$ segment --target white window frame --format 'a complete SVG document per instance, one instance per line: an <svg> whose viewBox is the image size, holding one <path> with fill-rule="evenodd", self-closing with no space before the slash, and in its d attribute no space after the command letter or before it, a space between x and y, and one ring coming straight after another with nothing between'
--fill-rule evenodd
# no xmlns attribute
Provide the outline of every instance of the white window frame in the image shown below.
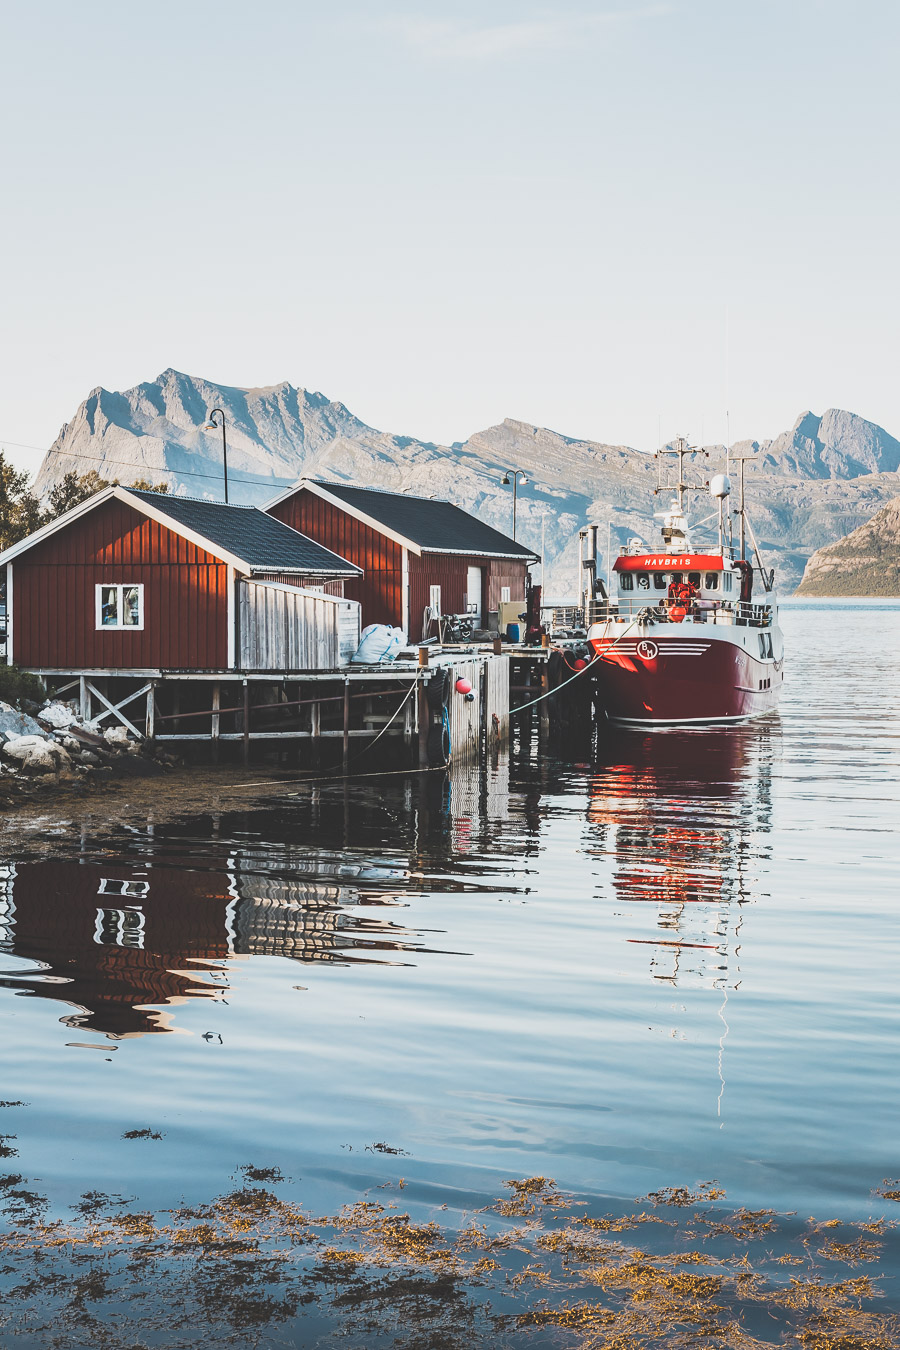
<svg viewBox="0 0 900 1350"><path fill-rule="evenodd" d="M438 584L431 584L429 590L429 607L433 616L441 616L442 612L441 607L441 586Z"/></svg>
<svg viewBox="0 0 900 1350"><path fill-rule="evenodd" d="M108 878L101 878L100 886L98 890L99 895L115 896L121 898L134 898L141 899L149 896L150 882L142 880L131 880Z"/></svg>
<svg viewBox="0 0 900 1350"><path fill-rule="evenodd" d="M128 905L120 907L97 908L94 935L94 942L99 945L142 950L144 945L146 917L141 906L135 905ZM104 928L111 933L112 942L104 942ZM107 925L107 918L113 919L112 925Z"/></svg>
<svg viewBox="0 0 900 1350"><path fill-rule="evenodd" d="M511 600L511 586L501 586L500 591L500 603L509 603Z"/></svg>
<svg viewBox="0 0 900 1350"><path fill-rule="evenodd" d="M95 585L95 623L97 631L130 632L144 631L144 584L137 583L102 582ZM103 624L102 619L102 600L103 590L117 589L117 622L113 624ZM126 589L136 589L138 593L138 624L126 624L122 621L123 617L124 593Z"/></svg>

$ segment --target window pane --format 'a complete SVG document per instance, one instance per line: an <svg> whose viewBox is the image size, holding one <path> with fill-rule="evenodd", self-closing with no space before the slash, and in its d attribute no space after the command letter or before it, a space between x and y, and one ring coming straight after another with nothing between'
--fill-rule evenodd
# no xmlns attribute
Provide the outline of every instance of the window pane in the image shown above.
<svg viewBox="0 0 900 1350"><path fill-rule="evenodd" d="M718 574L714 572L711 572L706 574L705 584L708 589L713 590L718 589Z"/></svg>
<svg viewBox="0 0 900 1350"><path fill-rule="evenodd" d="M667 585L664 575L660 573L653 573L654 583L655 590L665 590Z"/></svg>
<svg viewBox="0 0 900 1350"><path fill-rule="evenodd" d="M115 626L118 622L118 607L117 603L118 587L101 587L101 625L106 626Z"/></svg>
<svg viewBox="0 0 900 1350"><path fill-rule="evenodd" d="M629 591L633 590L633 578L631 574L627 573L623 573L620 578L620 582L622 591Z"/></svg>
<svg viewBox="0 0 900 1350"><path fill-rule="evenodd" d="M137 586L123 587L123 624L127 626L136 626L140 623L139 602L139 590Z"/></svg>

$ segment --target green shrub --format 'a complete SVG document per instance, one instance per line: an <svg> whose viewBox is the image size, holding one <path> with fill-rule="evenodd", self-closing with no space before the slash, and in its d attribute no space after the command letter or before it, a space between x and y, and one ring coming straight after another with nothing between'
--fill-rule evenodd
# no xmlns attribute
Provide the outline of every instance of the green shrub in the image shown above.
<svg viewBox="0 0 900 1350"><path fill-rule="evenodd" d="M15 705L23 698L42 704L46 698L46 692L39 678L31 673L22 671L15 667L0 663L0 700Z"/></svg>

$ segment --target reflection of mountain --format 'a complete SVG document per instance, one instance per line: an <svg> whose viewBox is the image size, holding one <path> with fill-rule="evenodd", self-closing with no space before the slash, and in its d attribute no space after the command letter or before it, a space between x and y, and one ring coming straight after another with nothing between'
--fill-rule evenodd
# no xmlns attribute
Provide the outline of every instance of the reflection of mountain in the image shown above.
<svg viewBox="0 0 900 1350"><path fill-rule="evenodd" d="M741 907L748 898L747 873L764 853L755 838L769 830L771 811L771 739L776 729L759 723L754 726L648 734L624 733L604 745L605 764L592 781L588 819L599 828L603 851L615 857L614 892L621 901L656 906L656 936L629 938L652 949L651 970L654 978L672 983L733 984L739 973L736 964Z"/></svg>

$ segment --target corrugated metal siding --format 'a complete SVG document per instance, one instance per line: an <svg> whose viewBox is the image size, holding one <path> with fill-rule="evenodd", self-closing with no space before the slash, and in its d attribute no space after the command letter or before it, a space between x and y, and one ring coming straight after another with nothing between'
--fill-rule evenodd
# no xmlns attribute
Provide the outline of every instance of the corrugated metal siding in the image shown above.
<svg viewBox="0 0 900 1350"><path fill-rule="evenodd" d="M356 602L326 598L311 592L270 583L242 580L239 584L239 645L241 670L289 671L333 669L342 663L342 651L355 651L359 632L359 606Z"/></svg>
<svg viewBox="0 0 900 1350"><path fill-rule="evenodd" d="M485 723L489 735L495 734L504 739L508 733L510 698L509 655L494 656L485 663ZM496 725L492 722L495 714L498 720Z"/></svg>
<svg viewBox="0 0 900 1350"><path fill-rule="evenodd" d="M14 659L22 667L60 669L225 669L227 662L227 565L123 503L111 500L34 548L14 563ZM97 631L95 616L95 587L102 583L144 584L144 627L142 631Z"/></svg>
<svg viewBox="0 0 900 1350"><path fill-rule="evenodd" d="M344 595L362 603L362 624L383 623L405 627L406 622L403 611L402 547L391 540L313 494L302 490L273 507L271 513L288 525L362 568L365 574L361 579L344 581Z"/></svg>
<svg viewBox="0 0 900 1350"><path fill-rule="evenodd" d="M473 660L454 664L453 680L466 679L471 685L476 698L470 702L453 688L450 695L449 712L450 718L451 755L454 764L478 757L480 746L481 724L481 663Z"/></svg>

